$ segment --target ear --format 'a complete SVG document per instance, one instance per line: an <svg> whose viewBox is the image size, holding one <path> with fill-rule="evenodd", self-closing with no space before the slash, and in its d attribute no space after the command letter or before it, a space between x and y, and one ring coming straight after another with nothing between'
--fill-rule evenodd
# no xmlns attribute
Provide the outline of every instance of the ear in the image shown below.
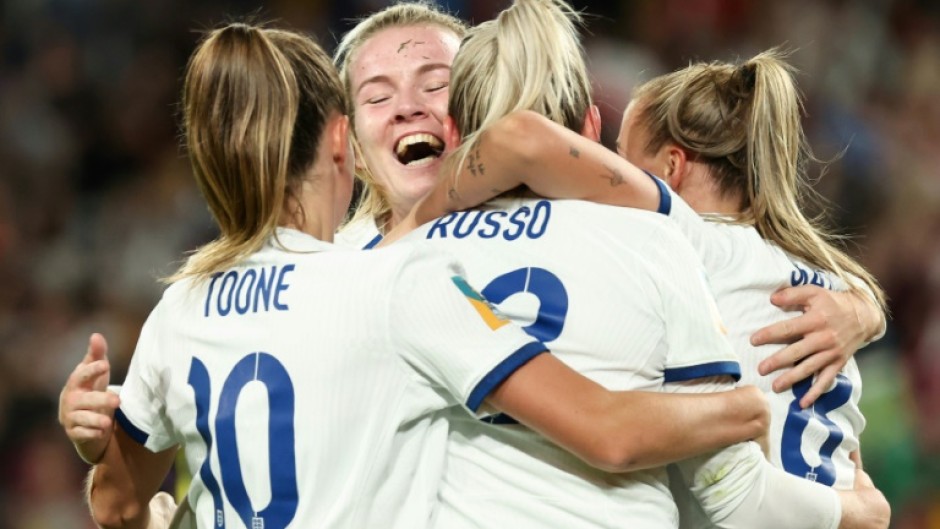
<svg viewBox="0 0 940 529"><path fill-rule="evenodd" d="M445 151L451 151L457 148L461 143L462 138L461 138L455 119L448 114L443 121L444 131Z"/></svg>
<svg viewBox="0 0 940 529"><path fill-rule="evenodd" d="M330 149L333 162L340 174L348 174L353 170L355 161L357 162L349 133L349 118L345 115L339 115L331 122L329 131L331 143Z"/></svg>
<svg viewBox="0 0 940 529"><path fill-rule="evenodd" d="M663 178L676 193L680 193L682 185L686 180L687 173L690 167L688 158L686 152L678 146L672 143L667 143L663 148L661 157L664 164Z"/></svg>
<svg viewBox="0 0 940 529"><path fill-rule="evenodd" d="M596 142L600 141L601 131L601 118L598 106L597 105L591 105L585 117L584 123L582 128L581 135L586 137Z"/></svg>

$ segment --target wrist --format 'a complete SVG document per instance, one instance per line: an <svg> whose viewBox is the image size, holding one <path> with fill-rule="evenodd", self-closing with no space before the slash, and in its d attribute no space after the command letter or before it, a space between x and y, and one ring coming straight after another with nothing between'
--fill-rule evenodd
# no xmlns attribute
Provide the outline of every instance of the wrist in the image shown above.
<svg viewBox="0 0 940 529"><path fill-rule="evenodd" d="M107 439L92 441L81 443L72 443L80 458L86 463L90 465L96 465L102 460L110 442L112 436L110 434Z"/></svg>
<svg viewBox="0 0 940 529"><path fill-rule="evenodd" d="M859 291L855 291L852 296L853 300L852 304L856 319L862 331L862 339L864 344L869 343L878 337L882 334L885 323L882 312L878 310L875 303L865 292Z"/></svg>

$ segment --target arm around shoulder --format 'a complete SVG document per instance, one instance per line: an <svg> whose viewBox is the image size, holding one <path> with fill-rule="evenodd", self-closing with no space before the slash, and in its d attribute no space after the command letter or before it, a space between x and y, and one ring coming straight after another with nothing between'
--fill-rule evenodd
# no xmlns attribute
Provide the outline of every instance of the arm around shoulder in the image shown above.
<svg viewBox="0 0 940 529"><path fill-rule="evenodd" d="M550 354L541 354L520 368L491 393L487 402L518 420L596 468L613 472L625 472L660 466L737 442L758 437L764 433L769 422L766 400L757 388L742 388L731 391L702 394L671 394L636 391L612 392L574 371Z"/></svg>

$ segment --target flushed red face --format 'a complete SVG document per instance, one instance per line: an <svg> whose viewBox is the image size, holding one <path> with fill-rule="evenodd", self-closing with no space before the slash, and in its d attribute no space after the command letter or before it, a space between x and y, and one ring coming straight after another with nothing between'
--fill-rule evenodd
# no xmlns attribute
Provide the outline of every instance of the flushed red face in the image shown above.
<svg viewBox="0 0 940 529"><path fill-rule="evenodd" d="M437 179L443 148L443 123L446 116L451 65L460 43L459 37L451 31L435 26L404 26L385 29L372 36L355 52L349 67L349 72L355 118L354 129L361 148L362 161L370 170L377 183L384 188L391 204L393 217L397 220L406 214L420 197L429 191Z"/></svg>

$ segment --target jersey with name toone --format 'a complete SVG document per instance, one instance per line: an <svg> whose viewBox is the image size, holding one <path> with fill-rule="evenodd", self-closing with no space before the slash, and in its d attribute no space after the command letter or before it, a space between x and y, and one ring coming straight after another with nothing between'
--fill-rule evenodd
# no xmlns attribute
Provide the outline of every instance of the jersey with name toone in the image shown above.
<svg viewBox="0 0 940 529"><path fill-rule="evenodd" d="M432 420L436 411L452 408L475 411L494 387L546 347L497 314L465 283L454 260L421 244L405 244L372 252L347 251L293 230L279 229L276 238L237 267L198 281L187 279L170 286L146 323L120 395L119 423L131 436L153 452L182 445L193 480L188 497L200 527L238 527L274 529L318 527L424 528L435 511L446 438L446 426Z"/></svg>

